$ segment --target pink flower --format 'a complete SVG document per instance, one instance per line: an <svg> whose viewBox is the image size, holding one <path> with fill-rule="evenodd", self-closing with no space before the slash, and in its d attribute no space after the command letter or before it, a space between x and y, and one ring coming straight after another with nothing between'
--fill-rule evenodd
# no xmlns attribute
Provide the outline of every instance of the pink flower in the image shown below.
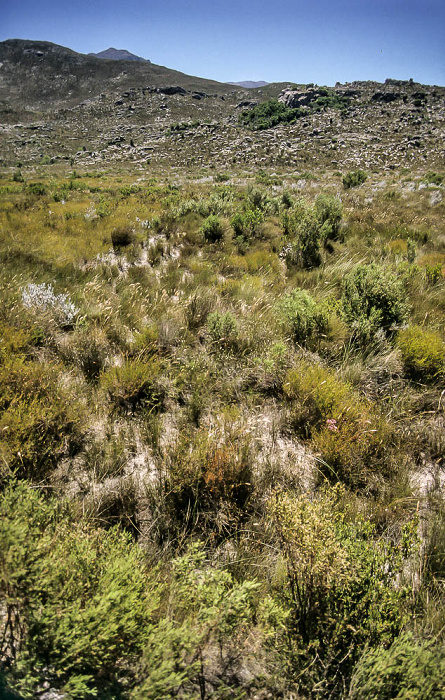
<svg viewBox="0 0 445 700"><path fill-rule="evenodd" d="M327 419L326 424L329 431L336 432L338 431L338 427L337 422L335 419Z"/></svg>

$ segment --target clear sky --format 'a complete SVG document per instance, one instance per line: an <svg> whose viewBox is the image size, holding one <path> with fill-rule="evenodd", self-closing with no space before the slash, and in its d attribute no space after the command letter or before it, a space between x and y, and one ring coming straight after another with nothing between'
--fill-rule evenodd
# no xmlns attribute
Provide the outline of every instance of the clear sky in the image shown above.
<svg viewBox="0 0 445 700"><path fill-rule="evenodd" d="M222 81L250 80L309 82L328 85L355 80L413 79L426 84L445 85L445 0L154 0L0 0L0 41L9 38L45 40L66 46L82 53L97 52L110 47L127 50L157 63L190 74Z"/></svg>

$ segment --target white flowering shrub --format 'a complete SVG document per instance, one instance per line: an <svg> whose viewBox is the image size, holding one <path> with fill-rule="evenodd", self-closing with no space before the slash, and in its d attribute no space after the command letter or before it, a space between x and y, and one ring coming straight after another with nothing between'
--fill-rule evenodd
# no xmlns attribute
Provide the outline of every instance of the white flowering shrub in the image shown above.
<svg viewBox="0 0 445 700"><path fill-rule="evenodd" d="M31 283L22 289L22 303L27 309L38 310L51 313L58 324L63 326L71 325L74 321L79 312L79 310L71 300L68 295L64 294L56 295L51 284L37 284Z"/></svg>

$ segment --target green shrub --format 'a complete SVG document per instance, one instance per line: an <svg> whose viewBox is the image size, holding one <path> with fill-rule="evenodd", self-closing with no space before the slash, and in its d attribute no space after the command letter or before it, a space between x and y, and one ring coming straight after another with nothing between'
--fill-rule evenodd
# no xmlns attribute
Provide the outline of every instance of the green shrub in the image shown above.
<svg viewBox="0 0 445 700"><path fill-rule="evenodd" d="M337 240L343 213L343 209L341 201L337 198L329 195L321 194L315 199L315 211L322 227L322 237L325 241L329 239Z"/></svg>
<svg viewBox="0 0 445 700"><path fill-rule="evenodd" d="M349 383L345 382L329 369L316 364L301 361L296 367L288 372L283 386L283 390L290 403L290 417L293 426L302 437L310 439L313 448L324 457L321 469L329 479L339 480L355 488L364 486L374 479L388 475L390 467L389 455L392 438L392 432L389 426L370 402L360 397Z"/></svg>
<svg viewBox="0 0 445 700"><path fill-rule="evenodd" d="M95 697L100 690L118 691L124 662L132 663L145 644L148 637L152 613L158 602L156 587L150 580L144 566L142 551L117 529L107 531L90 529L84 522L71 525L61 506L54 501L45 502L41 495L24 482L6 489L0 496L0 602L11 622L2 639L2 655L6 659L12 687L27 697L36 697L35 693L45 680L68 693L68 697L81 699Z"/></svg>
<svg viewBox="0 0 445 700"><path fill-rule="evenodd" d="M443 374L445 367L445 346L440 335L435 332L426 330L418 326L412 326L398 332L397 345L401 352L402 358L406 372L413 377L428 380L437 378Z"/></svg>
<svg viewBox="0 0 445 700"><path fill-rule="evenodd" d="M295 289L289 294L282 298L277 307L278 313L286 329L290 334L294 342L303 344L316 334L321 334L326 330L327 324L327 319L326 315L321 308L309 293L301 289Z"/></svg>
<svg viewBox="0 0 445 700"><path fill-rule="evenodd" d="M445 650L442 645L432 642L416 641L410 633L402 634L388 649L381 647L367 652L359 662L354 672L348 696L348 700L428 700L442 700L445 696Z"/></svg>
<svg viewBox="0 0 445 700"><path fill-rule="evenodd" d="M25 361L19 358L13 359L8 358L0 366L0 454L1 458L0 477L7 477L14 473L21 478L38 480L46 477L63 455L75 450L81 443L79 406L68 397L67 392L60 387L58 373L55 368Z"/></svg>
<svg viewBox="0 0 445 700"><path fill-rule="evenodd" d="M205 240L210 243L215 243L222 240L224 233L224 229L219 217L214 215L209 215L204 221L200 229L200 230L203 235Z"/></svg>
<svg viewBox="0 0 445 700"><path fill-rule="evenodd" d="M150 409L158 409L162 408L165 392L161 379L161 367L159 362L155 359L144 361L136 359L127 361L121 366L113 367L100 374L100 385L106 392L110 400L119 411L132 412L139 408Z"/></svg>
<svg viewBox="0 0 445 700"><path fill-rule="evenodd" d="M346 174L343 178L343 185L345 189L348 189L362 185L367 179L367 174L362 170L358 170L356 171L352 171Z"/></svg>
<svg viewBox="0 0 445 700"><path fill-rule="evenodd" d="M371 523L362 517L355 517L351 523L339 502L349 499L345 489L337 486L333 489L323 489L314 500L304 495L297 498L287 494L278 493L270 502L268 508L286 568L286 576L282 583L282 595L289 612L287 623L290 634L289 645L280 652L286 657L294 675L298 676L298 697L312 697L312 690L315 686L320 697L343 697L344 682L348 679L365 645L391 642L405 620L402 604L405 594L402 587L396 588L393 584L394 576L402 571L404 558L398 546L378 539ZM377 693L373 698L381 700Z"/></svg>
<svg viewBox="0 0 445 700"><path fill-rule="evenodd" d="M209 314L207 318L207 331L214 345L222 349L236 349L238 337L238 329L235 317L231 312L221 313L216 311Z"/></svg>
<svg viewBox="0 0 445 700"><path fill-rule="evenodd" d="M405 294L402 284L393 273L386 268L373 263L368 265L358 265L347 275L343 282L342 303L343 313L346 321L358 338L364 342L369 342L380 328L387 334L406 319L408 311L405 301Z"/></svg>
<svg viewBox="0 0 445 700"><path fill-rule="evenodd" d="M294 209L290 212L286 211L283 217L283 230L289 241L282 254L288 261L301 266L306 269L310 269L321 264L321 255L320 246L322 235L322 226L316 212L304 202L298 202Z"/></svg>

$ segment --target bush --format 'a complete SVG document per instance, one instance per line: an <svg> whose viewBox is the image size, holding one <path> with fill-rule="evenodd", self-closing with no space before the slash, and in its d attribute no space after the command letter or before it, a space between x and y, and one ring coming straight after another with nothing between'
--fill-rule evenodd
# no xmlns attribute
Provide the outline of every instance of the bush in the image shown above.
<svg viewBox="0 0 445 700"><path fill-rule="evenodd" d="M359 339L364 342L369 342L380 328L387 334L394 330L396 326L406 319L408 311L405 301L405 293L401 282L386 268L373 263L368 265L359 265L348 274L343 282L342 303L343 313L346 321Z"/></svg>
<svg viewBox="0 0 445 700"><path fill-rule="evenodd" d="M329 479L340 480L352 487L363 487L375 478L388 475L390 461L391 431L388 425L369 401L361 398L349 383L343 381L332 371L319 365L301 362L297 367L289 371L283 386L284 393L290 402L290 415L293 426L302 437L309 438L314 449L322 455L324 461L321 465L321 470Z"/></svg>
<svg viewBox="0 0 445 700"><path fill-rule="evenodd" d="M207 331L213 343L218 347L222 349L236 349L238 337L238 329L235 317L230 312L222 313L216 311L209 314L207 318Z"/></svg>
<svg viewBox="0 0 445 700"><path fill-rule="evenodd" d="M343 209L341 201L337 197L321 194L316 198L315 205L315 211L322 227L322 237L325 241L329 239L337 240L343 213Z"/></svg>
<svg viewBox="0 0 445 700"><path fill-rule="evenodd" d="M347 700L396 700L443 700L445 692L444 688L445 666L445 649L440 644L436 645L430 642L416 641L411 634L407 633L400 636L388 649L382 648L372 650L365 654L356 667L352 680Z"/></svg>
<svg viewBox="0 0 445 700"><path fill-rule="evenodd" d="M326 315L310 294L304 290L300 289L295 289L281 300L277 306L278 313L286 329L290 334L294 342L303 344L317 333L321 334L326 330L327 324L327 319Z"/></svg>
<svg viewBox="0 0 445 700"><path fill-rule="evenodd" d="M22 302L25 308L40 314L48 315L55 320L56 323L62 326L70 326L74 323L79 311L67 294L63 294L56 295L51 284L36 284L32 283L25 286L22 291Z"/></svg>
<svg viewBox="0 0 445 700"><path fill-rule="evenodd" d="M322 226L316 212L304 202L298 202L295 208L290 213L286 211L283 216L283 226L284 232L289 240L289 244L284 250L282 254L287 260L304 268L309 269L320 265L321 261L320 243L322 236Z"/></svg>
<svg viewBox="0 0 445 700"><path fill-rule="evenodd" d="M426 380L436 379L444 373L445 365L445 346L440 335L435 332L426 330L418 326L412 326L399 332L397 338L397 345L401 352L402 358L406 372L413 377Z"/></svg>
<svg viewBox="0 0 445 700"><path fill-rule="evenodd" d="M131 663L135 655L141 652L149 633L152 612L158 603L158 596L144 566L142 552L122 533L115 529L108 531L89 529L85 523L70 524L59 503L45 501L37 491L24 483L6 488L0 498L0 602L7 615L2 622L2 655L8 662L12 686L26 697L36 697L41 694L35 692L45 681L65 690L69 697L81 699L96 696L98 690L118 689L124 662Z"/></svg>
<svg viewBox="0 0 445 700"><path fill-rule="evenodd" d="M359 186L365 182L367 178L367 174L362 170L358 170L356 171L352 171L346 174L343 178L343 185L345 189L348 189Z"/></svg>
<svg viewBox="0 0 445 700"><path fill-rule="evenodd" d="M70 400L58 383L57 369L35 363L28 363L21 359L6 359L0 367L0 458L0 477L7 477L14 473L19 477L39 480L46 477L55 466L61 457L75 450L81 443L78 406Z"/></svg>
<svg viewBox="0 0 445 700"><path fill-rule="evenodd" d="M398 545L376 539L373 525L362 517L355 517L351 523L339 503L349 497L343 488L324 489L315 499L311 500L306 496L295 497L279 493L270 501L268 509L286 567L286 577L282 583L282 595L289 612L287 623L290 634L289 646L281 651L282 655L288 655L293 675L299 678L298 697L312 697L312 690L316 685L318 697L343 697L344 685L366 644L391 642L404 620L402 604L405 593L402 587L396 588L393 584L394 576L403 569L403 556ZM380 700L378 693L370 697Z"/></svg>
<svg viewBox="0 0 445 700"><path fill-rule="evenodd" d="M205 240L210 243L215 243L222 240L224 233L224 229L222 224L219 218L215 215L209 215L204 221L200 229L200 230L203 235Z"/></svg>
<svg viewBox="0 0 445 700"><path fill-rule="evenodd" d="M130 225L125 225L116 227L112 230L111 235L111 239L112 245L114 249L118 249L122 247L126 247L133 243L135 239L134 231Z"/></svg>
<svg viewBox="0 0 445 700"><path fill-rule="evenodd" d="M165 390L160 380L161 374L160 363L155 359L144 361L135 359L126 361L122 366L111 368L101 374L100 379L100 384L107 394L110 400L118 410L132 413L138 408L159 410L162 406L165 395Z"/></svg>

